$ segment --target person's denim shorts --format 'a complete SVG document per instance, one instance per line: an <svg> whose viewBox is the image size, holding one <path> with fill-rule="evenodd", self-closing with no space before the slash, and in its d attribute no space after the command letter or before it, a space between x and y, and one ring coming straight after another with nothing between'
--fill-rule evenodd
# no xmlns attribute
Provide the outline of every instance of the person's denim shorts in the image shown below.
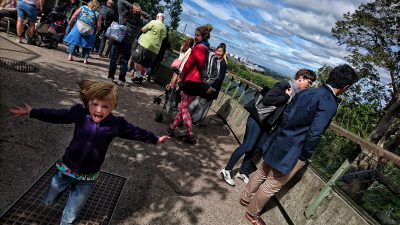
<svg viewBox="0 0 400 225"><path fill-rule="evenodd" d="M17 5L17 11L18 17L23 18L28 18L29 21L34 22L36 21L37 15L37 9L35 5L31 5L24 2L20 0Z"/></svg>

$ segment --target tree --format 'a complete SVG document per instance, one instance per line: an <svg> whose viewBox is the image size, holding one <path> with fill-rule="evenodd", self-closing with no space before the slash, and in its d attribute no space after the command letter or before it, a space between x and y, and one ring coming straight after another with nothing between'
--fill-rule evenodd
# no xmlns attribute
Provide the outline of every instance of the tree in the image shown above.
<svg viewBox="0 0 400 225"><path fill-rule="evenodd" d="M167 8L169 9L170 21L170 27L174 30L176 30L178 28L180 20L180 16L182 12L182 8L181 4L183 3L183 0L167 0Z"/></svg>
<svg viewBox="0 0 400 225"><path fill-rule="evenodd" d="M159 4L160 2L160 0L140 0L136 1L133 2L137 2L141 6L142 10L149 14L150 18L151 19L155 19L157 13L164 12L164 7ZM130 2L132 2L131 0Z"/></svg>
<svg viewBox="0 0 400 225"><path fill-rule="evenodd" d="M360 85L367 85L369 96L357 96L363 98L375 99L375 103L378 107L382 102L386 104L383 108L382 112L382 116L375 128L369 135L369 140L383 147L388 137L399 138L399 135L389 134L394 131L392 126L399 117L400 111L400 93L399 89L400 81L400 10L400 0L377 0L374 2L360 5L358 9L352 14L346 13L343 20L336 22L335 26L332 30L333 36L337 38L339 45L344 45L350 54L346 59L357 68L363 78L353 93L360 93L365 88ZM378 71L383 71L389 74L390 83L382 85ZM386 95L389 98L381 98ZM400 143L396 140L395 143Z"/></svg>

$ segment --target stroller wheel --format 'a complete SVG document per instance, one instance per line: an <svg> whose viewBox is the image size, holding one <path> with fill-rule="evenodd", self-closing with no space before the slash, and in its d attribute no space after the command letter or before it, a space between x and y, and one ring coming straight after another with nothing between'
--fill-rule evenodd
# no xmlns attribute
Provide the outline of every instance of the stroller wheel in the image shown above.
<svg viewBox="0 0 400 225"><path fill-rule="evenodd" d="M161 112L157 112L155 116L155 121L158 122L162 122L163 118L163 116Z"/></svg>
<svg viewBox="0 0 400 225"><path fill-rule="evenodd" d="M161 98L159 96L155 96L153 99L153 103L159 105L160 105L161 101Z"/></svg>
<svg viewBox="0 0 400 225"><path fill-rule="evenodd" d="M39 33L38 36L37 34L35 38L34 41L35 39L35 43L37 46L41 46L43 39L43 38Z"/></svg>

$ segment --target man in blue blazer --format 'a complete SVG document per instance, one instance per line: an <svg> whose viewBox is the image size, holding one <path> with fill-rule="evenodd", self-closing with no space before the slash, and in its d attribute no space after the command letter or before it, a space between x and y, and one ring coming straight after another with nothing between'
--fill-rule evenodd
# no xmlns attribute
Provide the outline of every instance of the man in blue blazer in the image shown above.
<svg viewBox="0 0 400 225"><path fill-rule="evenodd" d="M313 155L317 144L323 133L328 127L337 110L338 104L340 100L337 96L344 92L354 83L358 80L356 72L348 65L341 65L334 68L330 73L326 83L322 87L308 89L301 92L297 95L284 111L282 123L279 126L271 135L265 143L264 163L251 177L240 199L241 204L247 206L245 216L255 225L264 225L265 223L260 216L260 212L269 199L276 193L293 177L293 175L305 165L305 161Z"/></svg>

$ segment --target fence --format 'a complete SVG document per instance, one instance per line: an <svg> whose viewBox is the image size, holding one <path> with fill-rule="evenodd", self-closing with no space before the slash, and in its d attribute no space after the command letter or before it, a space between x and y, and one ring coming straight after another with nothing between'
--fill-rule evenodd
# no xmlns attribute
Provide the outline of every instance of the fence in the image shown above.
<svg viewBox="0 0 400 225"><path fill-rule="evenodd" d="M306 209L302 209L303 219L295 213L292 214L297 224L318 224L316 220L321 220L322 214L328 214L322 208L327 206L324 200L332 198L332 189L353 208L355 212L361 215L367 224L380 224L389 225L400 224L400 170L400 157L353 134L332 122L329 130L324 134L310 165L311 171L317 173L325 183L321 190L315 189L311 197L303 190L295 190L302 191L303 199L308 201ZM241 107L253 97L255 92L261 88L233 74L229 74L226 78L219 97L213 104L212 108L227 121L239 141L243 140L246 120L248 113ZM350 221L355 220L354 224L361 224L360 220L356 220L354 216L349 215ZM339 207L340 203L329 203L331 207ZM331 210L338 212L338 208L332 208ZM330 224L341 224L337 221ZM286 205L290 208L291 201ZM343 224L351 223L345 220ZM312 190L307 186L307 191Z"/></svg>

